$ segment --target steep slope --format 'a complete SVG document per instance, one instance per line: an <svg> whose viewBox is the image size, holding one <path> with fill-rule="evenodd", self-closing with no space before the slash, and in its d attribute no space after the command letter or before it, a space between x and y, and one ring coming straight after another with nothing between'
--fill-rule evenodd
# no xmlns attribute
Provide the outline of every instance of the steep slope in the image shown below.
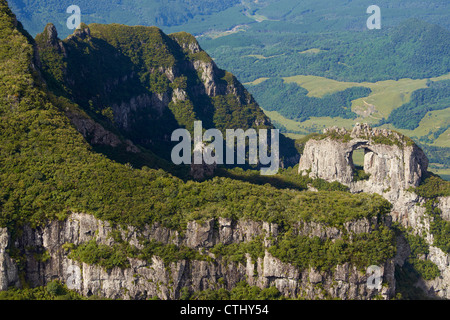
<svg viewBox="0 0 450 320"><path fill-rule="evenodd" d="M336 180L348 186L353 193L366 192L379 194L390 201L393 205L390 216L396 226L398 255L404 257L396 261L400 292L407 298L420 298L414 288L421 288L426 296L436 296L447 299L450 297L450 284L448 276L450 269L449 261L450 253L449 241L450 237L450 182L441 179L427 172L428 160L422 150L409 138L391 130L372 128L366 124L357 124L352 131L335 127L324 130L323 134L314 136L306 143L299 165L299 174L321 177L330 182ZM354 165L352 158L353 151L364 149L364 166L359 168Z"/></svg>
<svg viewBox="0 0 450 320"><path fill-rule="evenodd" d="M135 0L116 0L112 1L100 0L94 3L84 0L79 0L76 4L80 6L84 22L109 23L116 22L129 25L155 25L162 28L172 30L176 29L185 30L192 33L204 33L211 30L219 34L226 30L230 30L237 25L249 24L252 28L260 29L265 27L265 23L269 23L277 29L301 32L322 32L352 30L360 30L364 28L367 17L365 11L369 4L363 0L352 1L336 0L331 7L327 1L307 0L260 0L256 1L218 0L204 0L200 1L186 0L163 0L146 2ZM413 17L423 19L430 23L436 23L448 28L448 3L444 0L435 0L431 2L425 2L418 0L403 1L399 0L393 1L381 0L376 4L382 8L383 22L383 28L395 25L407 18ZM38 2L31 0L11 0L11 7L33 36L40 32L47 22L53 22L59 29L65 26L65 22L68 16L65 9L74 3L68 0L42 0ZM69 29L62 32L66 37L69 33Z"/></svg>
<svg viewBox="0 0 450 320"><path fill-rule="evenodd" d="M64 41L59 40L54 25L47 25L44 31L36 37L44 76L50 88L55 94L62 95L74 101L94 119L129 139L134 143L152 150L160 156L170 160L170 151L174 145L170 140L171 133L177 128L184 127L192 132L194 121L201 120L205 129L216 128L223 132L227 129L271 129L273 126L252 97L233 75L218 68L214 62L200 47L194 37L186 33L178 33L167 36L156 27L129 27L121 25L102 25L94 24L88 27L84 25ZM292 142L282 136L282 157L289 158L295 157L295 150Z"/></svg>
<svg viewBox="0 0 450 320"><path fill-rule="evenodd" d="M359 298L392 297L394 293L393 260L395 253L394 235L386 218L391 205L378 195L354 195L344 192L302 192L255 185L219 177L205 182L184 182L162 170L137 169L112 161L94 150L66 115L76 113L94 122L88 115L83 115L78 105L63 97L55 97L40 80L39 70L52 74L52 69L38 63L37 46L17 21L4 0L0 0L0 224L0 288L46 285L55 278L71 286L75 270L83 271L83 278L75 281L77 291L88 296L94 294L112 298L143 299L156 296L163 299L178 299L184 287L188 292L221 287L230 290L241 280L247 279L251 284L264 288L273 286L286 296ZM366 267L374 263L381 267L386 285L379 289L367 288ZM80 46L89 40L89 33L83 28L75 37ZM326 284L325 290L317 284L321 281ZM74 94L62 87L63 93ZM60 85L57 79L52 85Z"/></svg>

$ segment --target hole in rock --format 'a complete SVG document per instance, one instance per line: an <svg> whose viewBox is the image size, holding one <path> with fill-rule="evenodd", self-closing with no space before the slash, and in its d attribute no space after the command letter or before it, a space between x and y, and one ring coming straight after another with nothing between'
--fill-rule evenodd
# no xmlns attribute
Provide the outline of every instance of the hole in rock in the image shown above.
<svg viewBox="0 0 450 320"><path fill-rule="evenodd" d="M364 169L364 159L366 151L366 149L360 148L362 149L357 149L352 152L351 157L353 165L353 180L356 181L364 180L368 180L370 176L370 174L365 172Z"/></svg>

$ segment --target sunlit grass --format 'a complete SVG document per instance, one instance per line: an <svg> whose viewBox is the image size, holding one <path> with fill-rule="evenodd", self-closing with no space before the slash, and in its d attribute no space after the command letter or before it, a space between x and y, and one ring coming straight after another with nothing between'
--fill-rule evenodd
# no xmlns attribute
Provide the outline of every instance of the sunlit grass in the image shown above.
<svg viewBox="0 0 450 320"><path fill-rule="evenodd" d="M375 83L367 82L358 83L356 82L343 82L316 76L310 76L298 75L295 76L283 78L287 83L296 83L300 86L308 90L308 96L315 97L322 97L327 94L338 92L356 86L362 86L370 88L372 92L369 96L354 100L352 103L352 111L367 109L367 105L371 105L375 106L376 112L371 115L372 121L365 122L378 122L382 117L387 118L392 111L405 103L409 102L412 92L422 88L426 88L426 83L428 79L407 79L380 81ZM434 81L450 79L450 73L439 77L429 79Z"/></svg>

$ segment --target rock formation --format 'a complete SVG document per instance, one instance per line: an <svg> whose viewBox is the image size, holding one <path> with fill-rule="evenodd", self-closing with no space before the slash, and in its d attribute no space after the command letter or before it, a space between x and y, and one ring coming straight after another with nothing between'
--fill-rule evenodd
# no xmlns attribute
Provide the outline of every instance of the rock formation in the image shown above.
<svg viewBox="0 0 450 320"><path fill-rule="evenodd" d="M387 189L399 190L417 186L427 171L428 160L422 150L409 139L395 132L385 129L374 129L365 124L357 124L351 132L344 129L332 128L324 130L324 136L319 140L311 139L306 145L299 164L299 173L308 174L312 177L322 178L328 181L338 181L343 184L348 185L355 191L374 192L381 193ZM364 172L370 175L369 179L364 181L354 181L355 167L352 158L353 151L363 149L365 154L364 159Z"/></svg>
<svg viewBox="0 0 450 320"><path fill-rule="evenodd" d="M284 241L292 233L303 240L329 239L328 244L352 242L360 234L389 229L390 221L381 214L373 218L351 217L332 226L310 217L286 225L280 216L280 225L260 221L267 216L255 206L248 213L226 212L226 205L235 199L242 203L246 200L229 192L217 196L231 198L204 208L218 219L207 219L194 202L211 201L195 191L200 184L195 182L185 189L187 196L175 194L185 188L177 178L163 177L164 172L146 168L134 171L101 157L81 139L81 134L91 144L125 148L131 153L142 151L158 137L163 142L168 141L173 127L179 127L199 117L215 126L216 114L233 114L232 118L223 119L222 126L269 126L270 122L245 89L231 74L219 69L199 47L194 37L181 34L167 36L155 27L107 26L107 33L100 25L82 26L64 41L58 40L55 28L51 25L33 41L18 27L5 0L0 0L1 44L9 54L1 55L0 66L4 72L1 100L3 116L9 121L2 123L1 140L8 150L2 153L2 162L8 163L2 172L7 188L2 189L2 227L0 231L0 289L41 286L57 279L86 296L97 294L107 298L144 299L150 297L177 299L184 288L195 291L211 288L231 289L241 280L263 288L275 285L286 296L311 298L332 297L351 299L392 298L395 289L393 245L385 240L388 253L378 258L384 282L382 288L372 289L367 285L369 275L364 271L366 261L327 259L327 270L309 268L313 263L296 263L273 249L278 240ZM234 258L234 253L214 253L213 246L238 245L251 241L257 245ZM94 199L106 212L102 214L94 206L74 206ZM179 249L187 251L191 256L172 254ZM174 100L187 102L178 106L170 105ZM283 206L276 200L277 207L266 208L274 211ZM37 67L32 63L33 56L41 62ZM186 211L181 208L193 199ZM234 185L221 178L230 189ZM236 184L245 188L253 188L248 184ZM173 194L178 198L173 202L168 201ZM376 206L383 211L384 201ZM135 199L134 187L140 189ZM221 216L235 216L236 221ZM164 248L155 254L154 247ZM200 189L208 193L207 184ZM109 262L107 270L101 263ZM85 210L88 214L72 212ZM84 256L76 256L78 249ZM100 221L94 215L109 221ZM49 169L44 173L37 169ZM284 195L290 197L289 189Z"/></svg>
<svg viewBox="0 0 450 320"><path fill-rule="evenodd" d="M79 245L94 239L99 244L113 245L114 241L110 236L113 229L109 223L98 220L91 215L72 213L66 220L49 222L45 227L37 228L25 227L22 234L14 240L15 246L25 253L22 269L11 259L5 249L10 246L12 239L6 229L0 229L0 290L12 285L20 286L20 273L31 286L41 286L55 279L60 279L85 296L96 295L116 299L144 299L152 297L163 299L179 299L183 287L195 291L223 287L230 290L239 282L245 280L251 285L256 285L262 288L274 286L286 296L295 297L299 295L309 299L330 297L344 299L370 299L375 297L392 298L395 290L394 269L394 260L390 259L381 266L381 274L387 286L383 286L380 290L367 287L368 275L348 263L338 265L332 270L322 271L311 269L301 270L274 257L266 250L264 256L254 261L248 254L245 263L230 262L218 257L212 261L190 260L180 260L166 265L162 259L156 256L150 261L129 258L130 266L123 269L116 267L110 270L69 259L68 253L64 248L65 244ZM155 240L167 244L183 245L201 251L208 250L219 243L226 244L247 242L257 237L265 237L266 248L271 245L268 236L276 237L278 233L278 225L268 223L221 218L206 221L205 223L189 222L183 235L157 224L146 226L140 230L130 227L126 230L121 230L122 239L139 248L143 240ZM318 224L305 225L301 224L296 227L298 233L311 236L340 238L341 233L335 229ZM355 234L368 231L375 225L384 221L359 220L346 224L346 231ZM47 252L49 258L43 261L36 258L35 252Z"/></svg>
<svg viewBox="0 0 450 320"><path fill-rule="evenodd" d="M354 193L364 192L380 194L392 203L391 215L393 222L399 222L403 227L412 229L412 233L423 237L430 246L429 254L424 259L431 261L437 265L441 275L435 279L427 281L421 280L416 284L431 296L450 298L450 256L434 245L433 234L429 231L432 219L426 212L425 205L426 199L420 197L412 191L411 187L417 187L427 173L428 159L420 148L410 139L396 132L385 129L372 128L366 124L356 124L352 131L335 127L324 130L323 134L309 140L306 144L299 163L299 174L308 175L315 178L321 178L330 182L337 181L349 187L350 191ZM364 165L362 169L365 174L364 179L357 179L357 169L353 162L352 155L354 151L360 149L364 149ZM450 197L439 197L436 206L440 209L442 219L450 222ZM397 264L402 266L409 249L408 245L399 240L398 244Z"/></svg>

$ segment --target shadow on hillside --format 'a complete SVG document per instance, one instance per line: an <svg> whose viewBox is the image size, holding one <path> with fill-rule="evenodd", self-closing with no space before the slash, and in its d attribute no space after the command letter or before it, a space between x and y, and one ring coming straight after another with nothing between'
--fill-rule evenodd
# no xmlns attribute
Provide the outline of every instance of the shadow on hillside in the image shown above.
<svg viewBox="0 0 450 320"><path fill-rule="evenodd" d="M250 183L258 185L263 185L268 184L278 189L293 189L302 191L308 189L306 181L297 181L299 182L291 181L287 181L287 178L280 175L266 176L260 175L259 171L253 171L250 173L247 171L242 171L242 173L233 172L229 170L222 168L218 168L215 175L221 177L223 177Z"/></svg>

